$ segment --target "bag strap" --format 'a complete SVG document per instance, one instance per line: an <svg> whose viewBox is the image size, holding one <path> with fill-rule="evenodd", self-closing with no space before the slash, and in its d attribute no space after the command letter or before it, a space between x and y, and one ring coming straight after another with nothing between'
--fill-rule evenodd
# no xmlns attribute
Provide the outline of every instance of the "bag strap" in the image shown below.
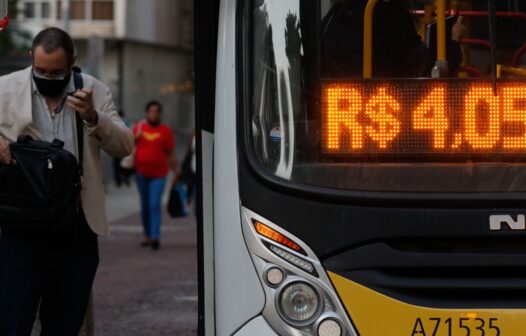
<svg viewBox="0 0 526 336"><path fill-rule="evenodd" d="M81 178L83 175L83 165L84 133L84 123L78 112L75 112L76 117L77 135L78 155L79 167L79 171ZM81 73L81 69L75 66L73 69L74 82L75 90L82 90L84 85L83 80Z"/></svg>

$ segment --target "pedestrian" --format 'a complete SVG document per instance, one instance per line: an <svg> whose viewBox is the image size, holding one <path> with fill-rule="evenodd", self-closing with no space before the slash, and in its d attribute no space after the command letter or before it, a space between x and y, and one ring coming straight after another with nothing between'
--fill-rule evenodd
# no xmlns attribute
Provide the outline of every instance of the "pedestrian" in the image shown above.
<svg viewBox="0 0 526 336"><path fill-rule="evenodd" d="M39 33L34 39L31 50L32 66L0 78L0 164L6 165L12 162L9 143L15 141L19 135L27 134L36 139L51 142L56 138L65 142L64 148L80 159L78 150L82 150L84 171L79 212L64 229L48 232L35 232L12 229L3 229L0 238L0 336L30 336L38 306L42 336L69 336L78 335L82 325L99 259L98 252L98 235L107 234L108 228L105 210L105 197L102 181L100 154L101 149L114 156L126 156L133 150L133 135L119 117L113 103L111 93L107 86L92 76L82 74L83 88L76 91L73 73L76 56L73 41L67 33L57 28L47 28ZM77 134L75 111L80 115L83 137L78 142ZM84 144L81 149L77 147L77 142Z"/></svg>
<svg viewBox="0 0 526 336"><path fill-rule="evenodd" d="M135 165L136 173L136 181L140 196L142 221L145 237L140 246L151 247L154 251L160 248L160 231L162 219L161 204L163 194L166 182L166 178L171 168L176 174L177 170L177 164L174 150L175 146L174 136L170 127L161 123L162 115L162 105L157 101L151 101L146 106L146 119L136 124L134 128L134 132L136 144Z"/></svg>

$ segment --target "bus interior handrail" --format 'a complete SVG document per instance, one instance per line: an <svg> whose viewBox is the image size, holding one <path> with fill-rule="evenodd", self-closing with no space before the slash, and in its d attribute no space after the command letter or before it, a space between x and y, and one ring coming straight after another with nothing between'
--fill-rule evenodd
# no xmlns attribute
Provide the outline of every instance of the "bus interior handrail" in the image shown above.
<svg viewBox="0 0 526 336"><path fill-rule="evenodd" d="M488 11L483 11L461 10L453 10L449 9L451 10L446 10L446 15L452 16L452 15L456 16L473 17L486 17L489 15ZM496 17L507 18L514 18L524 20L526 20L526 13L516 12L505 12L501 11L496 13ZM418 16L424 16L426 11L422 10L412 10L411 13Z"/></svg>
<svg viewBox="0 0 526 336"><path fill-rule="evenodd" d="M363 78L368 79L372 77L373 49L373 18L374 10L379 0L368 0L365 10L364 17L364 30L363 63Z"/></svg>

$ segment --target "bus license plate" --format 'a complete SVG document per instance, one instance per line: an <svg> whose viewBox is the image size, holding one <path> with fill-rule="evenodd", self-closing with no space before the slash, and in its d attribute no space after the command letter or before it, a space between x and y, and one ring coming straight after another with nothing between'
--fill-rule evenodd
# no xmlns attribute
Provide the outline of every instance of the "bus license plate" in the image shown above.
<svg viewBox="0 0 526 336"><path fill-rule="evenodd" d="M498 318L484 318L469 316L464 317L437 318L417 318L415 321L411 336L502 336Z"/></svg>

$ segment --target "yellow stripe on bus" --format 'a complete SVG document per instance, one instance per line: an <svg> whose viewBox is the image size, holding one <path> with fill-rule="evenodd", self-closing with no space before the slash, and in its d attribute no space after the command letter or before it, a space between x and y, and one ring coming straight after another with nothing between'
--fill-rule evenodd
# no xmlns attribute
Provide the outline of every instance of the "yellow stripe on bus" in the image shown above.
<svg viewBox="0 0 526 336"><path fill-rule="evenodd" d="M336 274L328 272L330 277L345 307L357 330L361 336L447 336L468 335L477 336L481 335L490 336L521 336L526 335L526 309L439 309L416 306L399 301L365 287Z"/></svg>

